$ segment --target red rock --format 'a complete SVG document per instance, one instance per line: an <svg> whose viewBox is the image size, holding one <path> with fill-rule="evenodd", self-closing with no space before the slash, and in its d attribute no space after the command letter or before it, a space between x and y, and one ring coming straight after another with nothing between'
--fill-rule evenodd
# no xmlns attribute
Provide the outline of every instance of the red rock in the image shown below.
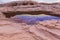
<svg viewBox="0 0 60 40"><path fill-rule="evenodd" d="M51 14L51 15L56 14L54 15L55 16L55 15L60 15L60 12L59 11L60 11L60 7L59 6L60 6L60 3L54 3L54 4L36 3L36 4L33 3L35 5L29 4L29 2L28 2L28 5L23 4L24 2L22 2L23 5L20 4L19 2L12 2L11 4L10 3L7 3L7 4L2 4L0 5L0 16L1 16L1 18L3 18L2 20L0 19L0 40L60 40L60 20L45 20L45 21L40 21L40 22L37 22L37 24L34 25L28 25L26 23L16 23L10 20L5 18L5 15L6 15L7 17L13 16L19 14L29 13L29 14L32 13L33 14L33 13L39 13L40 14L40 13L44 13L44 14ZM32 12L32 11L34 11ZM40 11L38 12L38 11ZM4 15L4 14L6 14Z"/></svg>
<svg viewBox="0 0 60 40"><path fill-rule="evenodd" d="M2 14L4 14L8 17L21 14L35 14L33 15L41 14L45 14L57 16L60 16L60 3L50 3L52 4L46 3L40 3L27 1L25 2L26 1L19 2L21 1L17 2L19 1L15 2L12 2L4 4L1 4L0 7L0 11L4 13Z"/></svg>
<svg viewBox="0 0 60 40"><path fill-rule="evenodd" d="M59 21L56 20L47 20L47 21L43 21L36 24L36 25L28 25L24 23L15 23L10 21L6 21L6 20L4 21L4 20L0 20L0 40L60 40L60 27L58 26L58 23L60 25L59 23L60 23ZM48 24L45 24L45 22L47 22ZM57 28L57 25L59 28ZM53 23L53 25L51 25ZM53 25L55 26L53 27ZM51 22L54 21L54 22ZM42 24L41 23L42 23ZM45 25L44 24L45 24ZM47 25L47 26L46 25ZM51 25L51 26L50 25Z"/></svg>
<svg viewBox="0 0 60 40"><path fill-rule="evenodd" d="M5 16L1 11L0 13L0 19L5 19L6 17Z"/></svg>

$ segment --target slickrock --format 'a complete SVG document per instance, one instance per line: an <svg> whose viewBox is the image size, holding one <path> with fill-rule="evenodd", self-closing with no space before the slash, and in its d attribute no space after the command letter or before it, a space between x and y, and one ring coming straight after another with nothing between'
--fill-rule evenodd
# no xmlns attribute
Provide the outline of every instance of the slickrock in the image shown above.
<svg viewBox="0 0 60 40"><path fill-rule="evenodd" d="M60 40L60 20L50 20L40 21L33 25L29 25L25 23L17 23L12 21L7 18L5 18L5 16L8 17L21 14L26 14L24 13L31 14L43 14L41 13L46 14L47 14L56 16L60 16L60 3L56 3L50 4L43 3L29 2L10 2L12 3L0 4L0 40ZM54 15L54 14L55 14L56 15Z"/></svg>
<svg viewBox="0 0 60 40"><path fill-rule="evenodd" d="M6 21L2 20L0 20L0 40L60 40L60 21L58 20L49 20L37 22L37 24L33 25L28 25L24 23L16 23L9 21L4 20Z"/></svg>

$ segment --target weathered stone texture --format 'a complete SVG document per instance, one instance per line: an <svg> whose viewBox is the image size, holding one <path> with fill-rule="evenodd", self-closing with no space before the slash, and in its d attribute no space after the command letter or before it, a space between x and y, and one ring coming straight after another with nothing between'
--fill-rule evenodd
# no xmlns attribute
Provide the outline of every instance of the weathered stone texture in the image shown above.
<svg viewBox="0 0 60 40"><path fill-rule="evenodd" d="M11 2L11 3L2 4L0 5L0 11L6 14L6 15L10 15L11 16L11 15L17 15L18 14L19 15L19 14L35 14L36 15L36 14L48 14L48 15L60 16L60 3L52 3L52 4L49 4L49 3L37 3L37 2L30 2L28 1L28 2L18 2L18 1L17 2ZM10 14L12 14L10 15Z"/></svg>
<svg viewBox="0 0 60 40"><path fill-rule="evenodd" d="M1 20L3 21L0 20L0 40L60 40L60 21L54 20L49 20L40 22L35 25L28 25L24 23L16 23L9 21L11 22L4 20L6 21Z"/></svg>

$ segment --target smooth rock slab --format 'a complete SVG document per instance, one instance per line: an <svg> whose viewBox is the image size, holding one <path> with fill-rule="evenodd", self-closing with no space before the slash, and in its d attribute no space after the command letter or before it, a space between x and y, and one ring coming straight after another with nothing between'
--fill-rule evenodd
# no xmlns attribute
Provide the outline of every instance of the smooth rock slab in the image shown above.
<svg viewBox="0 0 60 40"><path fill-rule="evenodd" d="M24 23L15 23L10 21L6 21L0 20L0 40L60 40L60 21L56 20L51 20L41 21L36 24L38 25L28 25ZM59 24L59 25L58 26L58 24ZM54 25L54 26L53 27L53 25Z"/></svg>

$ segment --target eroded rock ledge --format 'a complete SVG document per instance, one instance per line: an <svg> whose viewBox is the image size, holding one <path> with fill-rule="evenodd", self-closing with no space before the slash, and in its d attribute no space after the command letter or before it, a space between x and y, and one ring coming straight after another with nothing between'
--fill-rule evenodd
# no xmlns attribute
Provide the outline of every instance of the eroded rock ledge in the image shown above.
<svg viewBox="0 0 60 40"><path fill-rule="evenodd" d="M23 1L22 2L20 1L21 2L16 1L18 2L13 2L4 4L0 4L0 12L1 12L7 16L7 18L9 14L9 18L11 16L23 14L34 14L32 15L36 14L34 15L41 14L45 14L57 16L60 16L60 3L51 3L53 4L43 3L32 2L26 1L27 2Z"/></svg>

